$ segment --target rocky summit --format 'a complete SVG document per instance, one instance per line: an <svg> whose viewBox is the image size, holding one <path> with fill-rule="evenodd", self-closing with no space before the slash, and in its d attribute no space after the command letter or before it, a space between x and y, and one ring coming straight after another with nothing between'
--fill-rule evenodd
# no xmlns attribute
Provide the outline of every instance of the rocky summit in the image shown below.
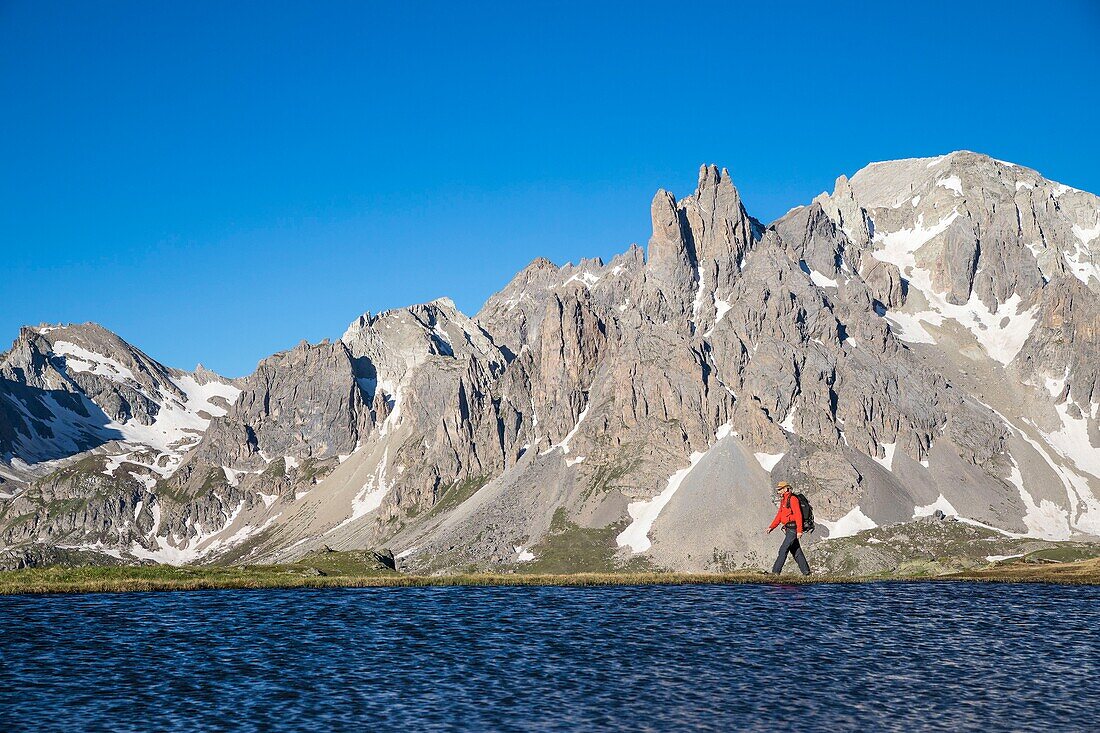
<svg viewBox="0 0 1100 733"><path fill-rule="evenodd" d="M883 542L871 529L952 519L979 529L971 534L1002 553L1005 539L1097 541L1100 531L1100 198L1048 180L1033 170L967 151L942 156L872 164L769 225L752 218L726 170L704 165L694 194L681 199L659 190L651 202L652 236L645 251L634 245L608 262L594 259L559 267L542 258L532 262L470 318L447 299L355 318L339 341L301 345L266 358L242 380L171 369L95 324L26 327L0 360L0 548L92 552L126 562L284 562L321 549L390 548L400 568L419 572L642 569L703 571L766 566L777 542L762 534L773 513L771 484L789 479L812 500L819 523L813 542Z"/></svg>

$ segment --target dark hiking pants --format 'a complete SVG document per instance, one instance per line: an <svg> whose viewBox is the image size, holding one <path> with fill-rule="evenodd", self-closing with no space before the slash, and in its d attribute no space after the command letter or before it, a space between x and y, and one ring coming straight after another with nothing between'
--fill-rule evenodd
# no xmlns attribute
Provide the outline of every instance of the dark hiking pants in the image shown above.
<svg viewBox="0 0 1100 733"><path fill-rule="evenodd" d="M772 570L773 575L781 573L783 567L788 553L793 555L798 566L803 575L810 575L810 569L806 558L802 549L794 527L785 527L785 536Z"/></svg>

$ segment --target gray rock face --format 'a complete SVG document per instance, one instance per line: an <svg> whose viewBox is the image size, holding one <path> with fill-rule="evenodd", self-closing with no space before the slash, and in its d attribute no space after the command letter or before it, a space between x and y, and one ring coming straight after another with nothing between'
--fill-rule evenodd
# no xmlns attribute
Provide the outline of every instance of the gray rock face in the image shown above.
<svg viewBox="0 0 1100 733"><path fill-rule="evenodd" d="M897 266L891 263L883 262L869 257L864 259L860 273L870 297L885 309L895 308L904 304L904 293L903 280Z"/></svg>
<svg viewBox="0 0 1100 733"><path fill-rule="evenodd" d="M47 544L35 543L0 550L0 571L7 571L38 567L120 566L126 564L124 561L109 554L86 550L69 550Z"/></svg>
<svg viewBox="0 0 1100 733"><path fill-rule="evenodd" d="M368 399L357 380L352 355L342 342L311 345L303 342L295 348L262 360L254 373L241 382L241 394L226 415L213 421L194 457L208 465L232 467L237 470L261 470L273 457L320 458L353 452L360 438L374 425Z"/></svg>
<svg viewBox="0 0 1100 733"><path fill-rule="evenodd" d="M873 164L765 228L748 214L726 170L704 165L694 194L678 200L662 190L653 198L648 256L635 245L606 264L596 258L561 267L536 259L469 319L445 299L356 319L338 343L305 344L262 361L254 374L231 385L200 368L190 375L167 369L90 328L64 339L111 361L66 346L61 361L55 332L26 331L0 365L0 440L9 454L0 487L24 521L5 525L4 543L49 542L121 548L124 556L165 561L287 559L326 545L344 549L391 546L401 567L417 570L513 566L586 548L614 566L710 570L763 563L772 550L759 531L771 519L771 483L792 479L814 502L823 535L836 540L866 529L942 513L1044 540L1100 535L1100 286L1093 254L1100 232L1100 199L1043 179L1038 173L966 152L934 158ZM55 457L102 453L104 465L33 473L11 459L20 450L28 466L42 465L58 404L82 416ZM140 455L135 425L159 425L165 410L197 405L194 437L171 449L162 441ZM93 420L99 414L121 434L112 440Z"/></svg>
<svg viewBox="0 0 1100 733"><path fill-rule="evenodd" d="M127 465L123 464L116 470L117 476L104 474L107 460L100 456L90 456L74 464L51 473L11 500L8 506L8 515L16 517L5 526L3 545L8 546L37 541L61 546L98 545L113 546L122 534L137 536L152 529L149 515L140 512L143 503L154 500L145 485L126 471Z"/></svg>

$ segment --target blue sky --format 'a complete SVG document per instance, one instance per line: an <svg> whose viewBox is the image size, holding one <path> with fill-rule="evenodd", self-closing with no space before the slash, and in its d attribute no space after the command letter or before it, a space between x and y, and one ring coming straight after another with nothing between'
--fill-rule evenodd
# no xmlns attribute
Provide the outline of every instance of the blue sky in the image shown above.
<svg viewBox="0 0 1100 733"><path fill-rule="evenodd" d="M1099 193L1100 2L922 3L732 3L384 3L0 2L0 341L13 340L21 323L99 321L168 365L189 368L199 361L232 377L249 373L260 358L306 339L336 338L357 315L449 295L469 314L537 255L561 263L587 256L609 256L649 237L649 201L660 186L681 196L692 192L700 163L727 165L751 213L768 222L871 161L971 149L1036 168L1052 179Z"/></svg>

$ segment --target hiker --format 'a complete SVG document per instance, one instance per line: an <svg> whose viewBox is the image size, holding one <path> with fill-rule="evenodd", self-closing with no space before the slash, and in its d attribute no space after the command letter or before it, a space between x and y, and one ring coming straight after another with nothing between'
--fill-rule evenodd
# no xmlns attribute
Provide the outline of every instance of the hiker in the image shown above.
<svg viewBox="0 0 1100 733"><path fill-rule="evenodd" d="M779 497L779 507L775 517L767 531L768 534L782 523L785 531L785 536L772 570L772 574L780 574L785 563L788 552L792 554L801 572L805 576L810 575L810 569L806 558L799 541L803 533L803 522L802 509L788 482L782 481L777 484L776 490Z"/></svg>

